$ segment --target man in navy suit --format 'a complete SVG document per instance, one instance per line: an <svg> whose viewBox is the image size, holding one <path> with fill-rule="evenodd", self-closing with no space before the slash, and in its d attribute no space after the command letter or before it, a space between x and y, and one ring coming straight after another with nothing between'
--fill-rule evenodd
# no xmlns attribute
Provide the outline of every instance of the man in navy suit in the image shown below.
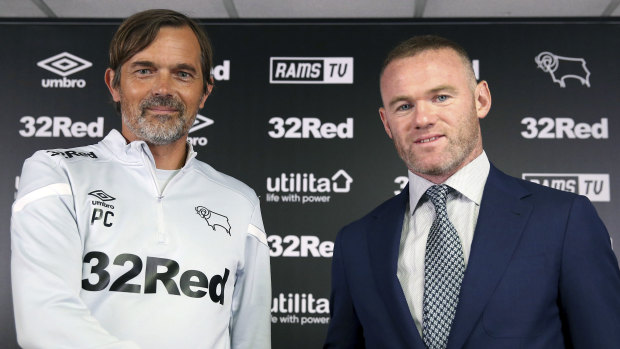
<svg viewBox="0 0 620 349"><path fill-rule="evenodd" d="M363 218L343 228L336 239L332 269L331 320L324 348L545 348L620 348L620 273L607 231L587 197L555 190L508 176L491 165L483 149L479 121L490 111L491 97L487 81L476 82L470 59L461 46L440 36L422 36L409 39L392 50L384 63L380 84L383 106L378 110L385 129L409 170L409 185L400 194L384 203Z"/></svg>

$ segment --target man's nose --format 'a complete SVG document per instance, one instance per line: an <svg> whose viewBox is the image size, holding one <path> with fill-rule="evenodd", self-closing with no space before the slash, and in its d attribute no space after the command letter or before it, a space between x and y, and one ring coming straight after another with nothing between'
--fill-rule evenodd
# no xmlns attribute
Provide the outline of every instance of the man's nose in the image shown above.
<svg viewBox="0 0 620 349"><path fill-rule="evenodd" d="M155 81L155 85L153 87L153 94L161 96L167 96L172 94L172 77L170 73L164 72L160 72L157 77Z"/></svg>
<svg viewBox="0 0 620 349"><path fill-rule="evenodd" d="M414 119L415 127L419 129L425 128L433 125L436 123L437 117L434 108L427 103L421 102L416 104L414 112Z"/></svg>

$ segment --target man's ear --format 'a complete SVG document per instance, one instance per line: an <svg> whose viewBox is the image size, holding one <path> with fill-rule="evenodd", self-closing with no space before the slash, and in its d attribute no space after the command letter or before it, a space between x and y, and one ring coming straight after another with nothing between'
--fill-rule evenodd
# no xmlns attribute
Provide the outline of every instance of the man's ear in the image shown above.
<svg viewBox="0 0 620 349"><path fill-rule="evenodd" d="M213 77L211 75L210 79L210 83L206 85L207 90L203 96L200 103L199 108L202 109L206 100L211 93L214 85Z"/></svg>
<svg viewBox="0 0 620 349"><path fill-rule="evenodd" d="M380 117L384 127L385 131L389 137L391 139L392 139L392 135L391 130L387 121L386 110L382 107L380 107L379 110Z"/></svg>
<svg viewBox="0 0 620 349"><path fill-rule="evenodd" d="M115 75L115 71L109 68L107 70L106 68L104 79L107 86L111 94L114 101L116 102L120 102L120 93L119 89L118 89L113 86L113 82Z"/></svg>
<svg viewBox="0 0 620 349"><path fill-rule="evenodd" d="M482 119L487 115L490 110L491 106L491 96L487 81L481 81L476 87L475 94L475 98L476 110L478 118Z"/></svg>

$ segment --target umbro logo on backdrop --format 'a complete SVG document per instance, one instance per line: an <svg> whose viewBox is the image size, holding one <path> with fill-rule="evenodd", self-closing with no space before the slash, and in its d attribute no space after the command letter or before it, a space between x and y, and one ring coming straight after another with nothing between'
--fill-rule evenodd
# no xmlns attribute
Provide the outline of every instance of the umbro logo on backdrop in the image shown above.
<svg viewBox="0 0 620 349"><path fill-rule="evenodd" d="M83 79L67 79L67 76L86 69L92 66L92 63L86 60L67 52L63 52L61 53L37 62L37 66L63 77L62 79L42 79L41 86L45 88L84 88L87 82Z"/></svg>
<svg viewBox="0 0 620 349"><path fill-rule="evenodd" d="M190 134L196 131L204 128L213 124L215 121L200 114L196 114L196 118L189 131ZM194 146L206 146L208 142L207 138L203 136L188 136L188 141Z"/></svg>
<svg viewBox="0 0 620 349"><path fill-rule="evenodd" d="M215 123L214 122L213 120L204 116L200 114L196 114L196 118L189 131L189 133L191 133L198 130L211 125Z"/></svg>
<svg viewBox="0 0 620 349"><path fill-rule="evenodd" d="M88 68L92 66L92 63L81 58L71 54L67 52L64 52L57 55L48 58L38 62L37 65L42 68L64 77L68 76L77 72Z"/></svg>

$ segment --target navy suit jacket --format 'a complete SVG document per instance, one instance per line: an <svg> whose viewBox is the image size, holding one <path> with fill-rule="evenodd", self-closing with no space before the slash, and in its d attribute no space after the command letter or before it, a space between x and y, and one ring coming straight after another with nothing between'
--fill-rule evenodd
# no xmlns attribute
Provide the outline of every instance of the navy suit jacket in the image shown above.
<svg viewBox="0 0 620 349"><path fill-rule="evenodd" d="M617 260L611 248L609 235L591 203L585 197L552 189L511 177L491 166L483 195L469 260L462 283L458 305L448 342L448 348L542 348L620 348L620 273ZM400 194L382 204L366 216L342 229L336 239L332 268L331 320L324 348L425 348L416 328L397 275L397 264L402 225L410 191L406 188Z"/></svg>

